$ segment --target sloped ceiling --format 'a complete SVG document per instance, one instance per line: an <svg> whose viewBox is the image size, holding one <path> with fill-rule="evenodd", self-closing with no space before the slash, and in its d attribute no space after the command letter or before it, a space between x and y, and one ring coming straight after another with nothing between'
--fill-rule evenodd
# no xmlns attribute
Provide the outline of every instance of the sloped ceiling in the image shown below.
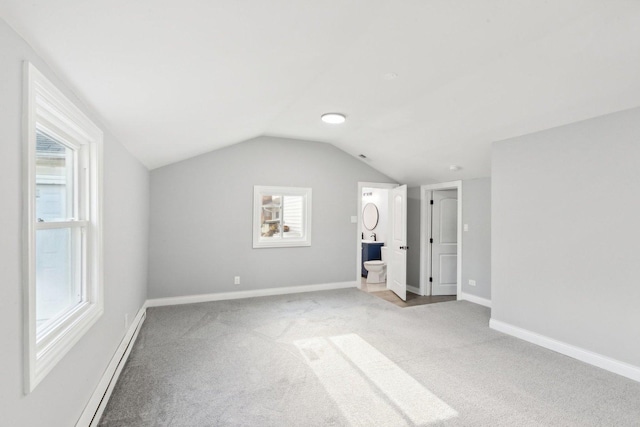
<svg viewBox="0 0 640 427"><path fill-rule="evenodd" d="M398 181L413 184L490 175L490 144L495 141L625 109L640 106L640 1L604 0L516 0L419 1L205 0L0 0L0 16L25 38L92 108L102 116L113 133L149 168L155 168L260 135L272 135L331 143L352 155L365 154L370 165ZM330 126L319 121L321 113L340 111L349 117L343 126ZM453 163L463 168L456 173L448 169Z"/></svg>

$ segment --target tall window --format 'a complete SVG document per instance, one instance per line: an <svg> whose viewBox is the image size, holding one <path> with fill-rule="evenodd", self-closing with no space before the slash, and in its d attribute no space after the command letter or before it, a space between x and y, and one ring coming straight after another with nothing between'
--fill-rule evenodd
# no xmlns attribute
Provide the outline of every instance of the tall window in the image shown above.
<svg viewBox="0 0 640 427"><path fill-rule="evenodd" d="M101 259L101 172L102 132L49 81L30 63L25 66L25 131L26 159L25 202L26 206L25 301L27 317L25 327L27 343L26 377L26 392L30 392L103 313Z"/></svg>
<svg viewBox="0 0 640 427"><path fill-rule="evenodd" d="M278 187L254 186L254 248L289 246L310 246L311 242L311 188Z"/></svg>

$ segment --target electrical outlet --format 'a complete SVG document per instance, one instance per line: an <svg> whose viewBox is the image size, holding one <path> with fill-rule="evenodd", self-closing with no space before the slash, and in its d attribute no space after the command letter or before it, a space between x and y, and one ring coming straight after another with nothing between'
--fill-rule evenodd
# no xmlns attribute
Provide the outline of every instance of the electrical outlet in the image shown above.
<svg viewBox="0 0 640 427"><path fill-rule="evenodd" d="M129 326L129 314L127 313L125 313L124 318L125 328L126 330Z"/></svg>
<svg viewBox="0 0 640 427"><path fill-rule="evenodd" d="M464 224L463 227L463 231L469 231L469 224Z"/></svg>
<svg viewBox="0 0 640 427"><path fill-rule="evenodd" d="M351 216L351 223L356 224L357 224L357 216Z"/></svg>
<svg viewBox="0 0 640 427"><path fill-rule="evenodd" d="M468 282L469 285L472 286L476 286L476 282L475 280L471 280L471 278Z"/></svg>
<svg viewBox="0 0 640 427"><path fill-rule="evenodd" d="M240 283L240 276L235 276L234 279L234 283L235 285L239 285Z"/></svg>

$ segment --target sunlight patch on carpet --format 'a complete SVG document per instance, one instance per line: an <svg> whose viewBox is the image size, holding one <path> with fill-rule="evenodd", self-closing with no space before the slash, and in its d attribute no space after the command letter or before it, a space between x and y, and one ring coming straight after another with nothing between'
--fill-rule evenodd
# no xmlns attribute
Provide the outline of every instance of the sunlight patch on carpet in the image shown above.
<svg viewBox="0 0 640 427"><path fill-rule="evenodd" d="M327 338L322 337L300 340L294 343L348 421L351 426L384 425L402 426L407 425L426 425L457 417L458 413L380 352L355 333Z"/></svg>

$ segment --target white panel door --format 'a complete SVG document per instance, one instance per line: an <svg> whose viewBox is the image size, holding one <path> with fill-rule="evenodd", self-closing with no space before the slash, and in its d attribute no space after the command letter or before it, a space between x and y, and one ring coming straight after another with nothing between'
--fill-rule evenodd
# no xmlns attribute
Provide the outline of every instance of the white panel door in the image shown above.
<svg viewBox="0 0 640 427"><path fill-rule="evenodd" d="M457 246L458 242L457 217L458 207L457 190L433 191L432 220L432 295L457 295Z"/></svg>
<svg viewBox="0 0 640 427"><path fill-rule="evenodd" d="M406 301L406 285L407 253L407 185L402 185L391 190L390 219L391 228L390 239L391 244L387 251L389 258L387 269L387 286L402 299Z"/></svg>

